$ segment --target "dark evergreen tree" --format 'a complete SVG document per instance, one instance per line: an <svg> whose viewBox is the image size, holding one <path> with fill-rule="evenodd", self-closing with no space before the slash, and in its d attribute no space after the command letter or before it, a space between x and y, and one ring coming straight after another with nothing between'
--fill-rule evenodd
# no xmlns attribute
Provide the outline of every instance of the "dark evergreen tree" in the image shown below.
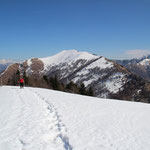
<svg viewBox="0 0 150 150"><path fill-rule="evenodd" d="M61 85L61 91L65 91L65 86L62 82Z"/></svg>
<svg viewBox="0 0 150 150"><path fill-rule="evenodd" d="M11 79L10 78L8 84L10 85L14 85L15 86L19 84L20 75L20 71L18 70L17 69L16 73L14 73Z"/></svg>
<svg viewBox="0 0 150 150"><path fill-rule="evenodd" d="M46 75L43 76L44 81L48 84L48 79Z"/></svg>
<svg viewBox="0 0 150 150"><path fill-rule="evenodd" d="M75 93L79 93L79 89L77 85L78 84L76 84L72 81L70 81L66 86L66 87L65 91L68 92Z"/></svg>
<svg viewBox="0 0 150 150"><path fill-rule="evenodd" d="M50 77L49 82L49 86L53 89L54 82L54 78L52 77Z"/></svg>
<svg viewBox="0 0 150 150"><path fill-rule="evenodd" d="M90 87L87 92L87 95L90 96L94 96L93 90L92 87Z"/></svg>
<svg viewBox="0 0 150 150"><path fill-rule="evenodd" d="M71 81L66 85L66 89L72 90L71 89L74 85L74 83L75 82Z"/></svg>
<svg viewBox="0 0 150 150"><path fill-rule="evenodd" d="M83 95L87 95L86 89L84 83L81 83L79 89L79 94Z"/></svg>
<svg viewBox="0 0 150 150"><path fill-rule="evenodd" d="M16 75L20 77L20 72L21 71L17 70Z"/></svg>
<svg viewBox="0 0 150 150"><path fill-rule="evenodd" d="M55 74L54 83L54 90L61 90L60 82L58 80L56 75Z"/></svg>
<svg viewBox="0 0 150 150"><path fill-rule="evenodd" d="M25 85L29 85L29 78L27 76L25 70L23 73L23 77Z"/></svg>
<svg viewBox="0 0 150 150"><path fill-rule="evenodd" d="M11 79L9 77L7 84L7 85L11 85Z"/></svg>
<svg viewBox="0 0 150 150"><path fill-rule="evenodd" d="M56 74L54 78L52 77L51 76L49 81L50 83L50 87L51 85L52 89L57 90L61 90L61 85L57 78Z"/></svg>

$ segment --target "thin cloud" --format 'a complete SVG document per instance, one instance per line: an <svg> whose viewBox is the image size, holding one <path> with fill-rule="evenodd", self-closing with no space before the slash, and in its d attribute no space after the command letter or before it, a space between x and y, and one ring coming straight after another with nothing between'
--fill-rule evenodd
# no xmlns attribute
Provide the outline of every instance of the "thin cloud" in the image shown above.
<svg viewBox="0 0 150 150"><path fill-rule="evenodd" d="M150 50L145 50L137 49L135 50L129 50L125 52L125 56L126 54L127 58L131 59L134 58L141 58L142 57L150 54Z"/></svg>

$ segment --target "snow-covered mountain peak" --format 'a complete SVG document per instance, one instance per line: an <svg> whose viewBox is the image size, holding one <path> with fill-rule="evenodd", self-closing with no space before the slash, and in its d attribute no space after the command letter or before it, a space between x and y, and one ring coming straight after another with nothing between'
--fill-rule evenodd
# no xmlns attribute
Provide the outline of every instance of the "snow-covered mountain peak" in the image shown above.
<svg viewBox="0 0 150 150"><path fill-rule="evenodd" d="M48 80L49 78L57 76L58 80L65 85L66 85L72 81L80 87L81 83L84 83L86 90L90 89L92 87L95 96L100 97L120 99L136 100L145 102L149 102L148 96L150 91L148 83L142 79L131 73L124 67L104 57L90 54L87 52L79 52L76 50L65 50L53 56L44 58L32 58L25 61L21 63L16 63L12 65L7 69L5 71L3 75L3 84L13 84L15 79L15 75L18 69L22 75L25 71L30 80L30 83L36 86L45 87L49 87L48 83L43 81L43 77L46 76ZM144 68L140 64L138 68ZM135 98L135 93L137 93ZM137 91L141 90L141 92ZM79 91L74 91L77 92Z"/></svg>
<svg viewBox="0 0 150 150"><path fill-rule="evenodd" d="M38 58L44 63L44 67L45 69L49 66L57 65L66 63L70 63L74 61L80 60L81 59L89 61L90 60L99 58L99 56L93 55L87 52L80 52L76 50L64 50L59 53L53 56L42 58Z"/></svg>
<svg viewBox="0 0 150 150"><path fill-rule="evenodd" d="M150 59L147 58L138 63L141 65L145 66L149 66L150 64Z"/></svg>

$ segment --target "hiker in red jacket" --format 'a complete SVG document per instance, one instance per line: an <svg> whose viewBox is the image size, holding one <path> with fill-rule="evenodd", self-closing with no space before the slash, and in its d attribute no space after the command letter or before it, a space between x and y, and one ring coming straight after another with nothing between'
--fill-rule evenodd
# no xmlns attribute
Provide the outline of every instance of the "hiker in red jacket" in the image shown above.
<svg viewBox="0 0 150 150"><path fill-rule="evenodd" d="M20 88L23 88L24 86L24 79L22 78L21 77L19 81L20 83Z"/></svg>

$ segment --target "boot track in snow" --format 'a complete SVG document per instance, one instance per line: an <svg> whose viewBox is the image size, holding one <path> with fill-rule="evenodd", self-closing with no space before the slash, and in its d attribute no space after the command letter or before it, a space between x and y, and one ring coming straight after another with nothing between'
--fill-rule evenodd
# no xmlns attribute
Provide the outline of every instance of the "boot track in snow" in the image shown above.
<svg viewBox="0 0 150 150"><path fill-rule="evenodd" d="M61 150L71 150L73 149L69 142L69 139L67 135L67 130L65 126L62 122L59 115L57 110L54 105L47 102L47 100L38 93L27 89L22 90L16 89L16 93L18 96L18 100L20 100L22 104L21 103L22 108L21 109L20 120L20 124L18 128L18 136L16 137L18 141L16 146L15 144L14 146L14 150L16 150L19 146L19 149L24 150L56 150L54 149Z"/></svg>

